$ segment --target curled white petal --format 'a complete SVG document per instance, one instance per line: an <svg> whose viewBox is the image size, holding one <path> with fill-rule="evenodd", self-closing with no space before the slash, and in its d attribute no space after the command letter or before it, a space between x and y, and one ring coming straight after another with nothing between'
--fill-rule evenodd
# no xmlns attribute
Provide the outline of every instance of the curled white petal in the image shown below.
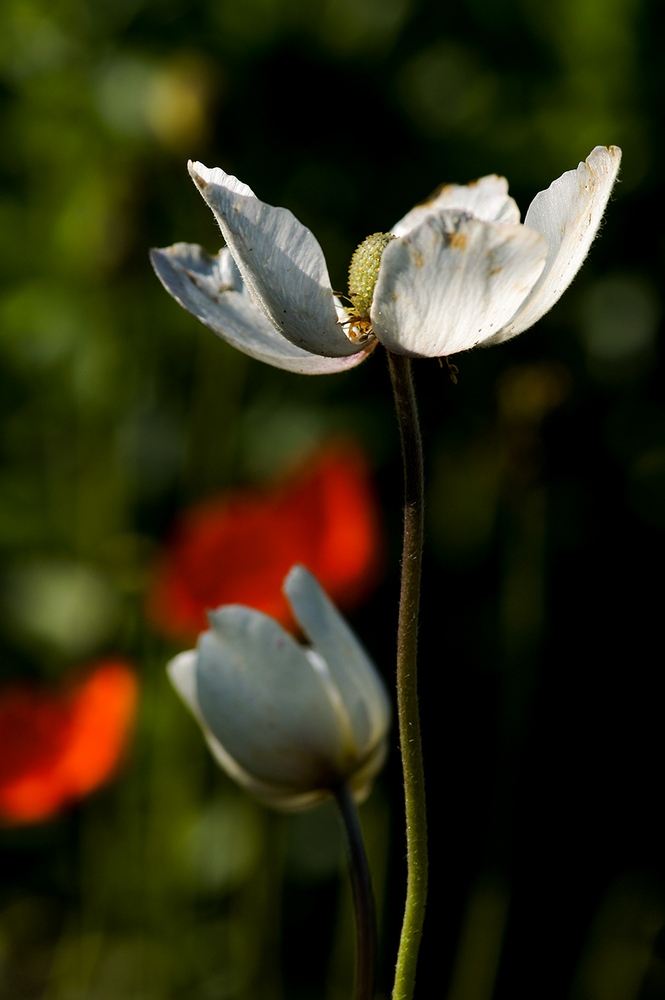
<svg viewBox="0 0 665 1000"><path fill-rule="evenodd" d="M196 667L198 702L207 727L229 760L216 754L229 773L264 801L282 808L294 808L326 796L339 781L348 779L357 796L365 795L385 755L385 726L373 746L360 751L350 724L348 707L325 660L314 650L304 649L272 619L248 608L229 605L211 614L212 631L201 636ZM237 771L246 776L242 781Z"/></svg>
<svg viewBox="0 0 665 1000"><path fill-rule="evenodd" d="M525 224L543 234L548 241L548 255L546 265L540 279L514 317L498 334L495 342L501 342L522 332L533 325L553 306L570 284L581 266L595 237L617 176L621 158L621 150L614 146L608 147L598 146L578 168L565 173L535 197L525 217Z"/></svg>
<svg viewBox="0 0 665 1000"><path fill-rule="evenodd" d="M213 754L224 769L239 783L244 787L251 788L254 779L242 769L233 758L229 755L210 730L201 711L198 698L196 676L197 650L190 650L180 654L171 660L167 666L167 672L173 685L202 728L205 737Z"/></svg>
<svg viewBox="0 0 665 1000"><path fill-rule="evenodd" d="M167 673L173 685L185 703L201 724L203 720L199 707L196 689L196 650L190 650L179 654L167 664Z"/></svg>
<svg viewBox="0 0 665 1000"><path fill-rule="evenodd" d="M293 566L285 581L284 590L296 618L315 651L326 664L350 719L355 747L359 760L372 754L387 732L390 721L390 705L384 685L374 665L355 635L311 573L302 566Z"/></svg>
<svg viewBox="0 0 665 1000"><path fill-rule="evenodd" d="M429 217L407 236L390 242L384 251L371 309L374 333L383 345L396 353L426 357L444 356L471 348L488 339L504 325L524 300L542 272L547 254L547 243L542 235L525 226L485 222L461 212L449 210Z"/></svg>
<svg viewBox="0 0 665 1000"><path fill-rule="evenodd" d="M312 640L312 647L302 646L271 617L246 607L231 604L209 614L211 629L200 636L198 648L175 657L167 667L172 683L197 720L216 759L233 779L266 803L282 809L301 808L331 795L337 784L346 780L357 800L366 797L386 755L390 708L384 684L358 641L309 572L302 567L293 568L284 586L300 624Z"/></svg>
<svg viewBox="0 0 665 1000"><path fill-rule="evenodd" d="M210 730L201 712L198 701L196 677L197 650L190 650L177 655L167 666L167 672L174 687L199 723L211 752L219 764L234 781L265 803L280 809L291 810L304 808L326 797L327 790L318 789L295 793L293 789L262 781L241 767Z"/></svg>
<svg viewBox="0 0 665 1000"><path fill-rule="evenodd" d="M221 608L210 616L213 629L200 636L196 669L197 693L200 710L209 728L230 755L245 770L261 781L299 792L332 786L344 771L350 749L324 682L311 664L301 646L273 619L252 609L234 605Z"/></svg>
<svg viewBox="0 0 665 1000"><path fill-rule="evenodd" d="M521 220L518 206L508 194L508 183L505 178L494 175L489 175L467 185L447 184L439 187L429 199L416 206L393 227L392 233L399 237L406 235L431 216L438 215L441 211L453 209L470 214L483 221L516 224Z"/></svg>
<svg viewBox="0 0 665 1000"><path fill-rule="evenodd" d="M179 304L230 345L255 359L282 369L302 374L332 374L355 366L362 362L374 344L346 357L324 357L302 349L283 337L251 299L229 250L224 247L215 258L197 245L179 243L170 247L152 250L150 255L154 269L163 285Z"/></svg>
<svg viewBox="0 0 665 1000"><path fill-rule="evenodd" d="M306 351L328 357L345 357L359 352L358 345L350 341L338 323L332 289L323 253L313 234L286 209L269 206L254 196L250 189L218 168L211 170L199 162L189 164L190 174L218 221L224 237L257 306L261 308L271 323L285 338Z"/></svg>

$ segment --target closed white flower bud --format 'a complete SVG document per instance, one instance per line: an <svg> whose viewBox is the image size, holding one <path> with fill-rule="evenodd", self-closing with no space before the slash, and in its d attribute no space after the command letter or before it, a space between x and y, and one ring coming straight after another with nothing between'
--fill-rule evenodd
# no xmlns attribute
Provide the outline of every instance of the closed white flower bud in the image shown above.
<svg viewBox="0 0 665 1000"><path fill-rule="evenodd" d="M167 667L172 683L201 725L207 741L217 760L232 778L265 803L281 809L300 809L328 797L338 784L347 781L358 801L365 797L386 756L390 706L384 683L358 640L314 578L303 566L292 567L283 587L295 617L311 645L303 647L270 616L240 605L223 606L209 615L211 628L200 636L197 649L180 654Z"/></svg>

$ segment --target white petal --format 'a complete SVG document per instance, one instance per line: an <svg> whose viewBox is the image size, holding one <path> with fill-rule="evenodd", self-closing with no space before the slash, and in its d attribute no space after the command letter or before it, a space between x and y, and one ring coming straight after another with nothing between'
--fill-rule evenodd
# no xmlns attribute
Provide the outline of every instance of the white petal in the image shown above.
<svg viewBox="0 0 665 1000"><path fill-rule="evenodd" d="M291 342L307 351L327 357L340 357L355 354L358 348L346 335L338 323L332 289L322 249L312 234L286 209L269 206L254 196L247 187L217 168L209 171L202 163L189 163L189 171L205 200L215 214L225 240L257 305L261 307L272 324Z"/></svg>
<svg viewBox="0 0 665 1000"><path fill-rule="evenodd" d="M314 576L302 566L293 566L285 581L284 589L295 616L316 652L323 658L337 687L351 722L355 743L361 756L375 749L387 734L390 718L390 705L384 684L374 665L355 635L323 590Z"/></svg>
<svg viewBox="0 0 665 1000"><path fill-rule="evenodd" d="M189 650L178 655L167 664L167 673L175 689L198 721L202 721L196 690L196 661L197 655L195 650Z"/></svg>
<svg viewBox="0 0 665 1000"><path fill-rule="evenodd" d="M349 777L349 784L355 800L361 804L367 798L372 788L374 780L384 765L388 750L388 740L384 737L376 746L362 767Z"/></svg>
<svg viewBox="0 0 665 1000"><path fill-rule="evenodd" d="M181 653L167 664L167 672L174 687L200 725L213 753L220 763L229 774L243 786L248 787L252 780L237 764L235 760L227 753L211 732L202 714L198 699L196 670L198 655L196 649Z"/></svg>
<svg viewBox="0 0 665 1000"><path fill-rule="evenodd" d="M440 186L429 199L413 208L405 217L393 227L392 233L399 237L406 235L431 216L436 215L443 210L456 209L470 214L483 221L516 224L520 222L520 214L517 204L508 194L508 183L505 178L494 175L487 175L468 185L449 184Z"/></svg>
<svg viewBox="0 0 665 1000"><path fill-rule="evenodd" d="M268 784L259 780L242 768L214 736L207 725L200 711L196 687L196 670L197 652L193 650L178 654L167 666L167 672L174 687L199 723L211 751L220 765L237 783L268 804L280 809L297 809L302 808L326 797L326 792L318 791L294 794L290 789Z"/></svg>
<svg viewBox="0 0 665 1000"><path fill-rule="evenodd" d="M366 358L373 345L347 357L328 358L302 350L284 338L252 302L229 250L225 247L215 258L197 245L178 243L171 247L151 250L151 262L165 289L187 310L222 339L249 356L278 368L302 374L330 374L354 367Z"/></svg>
<svg viewBox="0 0 665 1000"><path fill-rule="evenodd" d="M546 267L531 294L512 320L496 337L496 342L501 342L520 333L534 324L553 306L570 284L584 261L598 229L619 169L622 151L618 148L598 146L576 170L568 171L537 195L529 208L525 220L526 225L544 234L548 242L549 249Z"/></svg>
<svg viewBox="0 0 665 1000"><path fill-rule="evenodd" d="M439 215L430 217L407 236L390 242L384 251L371 309L374 333L385 347L397 353L426 357L445 356L474 347L497 332L515 312L537 280L545 264L547 245L543 236L524 226L484 222L459 212L443 210Z"/></svg>
<svg viewBox="0 0 665 1000"><path fill-rule="evenodd" d="M210 614L213 629L200 636L196 669L197 693L200 710L211 732L238 765L259 781L286 789L291 794L329 788L341 779L347 758L347 746L325 684L310 663L302 647L272 618L248 608L230 605Z"/></svg>

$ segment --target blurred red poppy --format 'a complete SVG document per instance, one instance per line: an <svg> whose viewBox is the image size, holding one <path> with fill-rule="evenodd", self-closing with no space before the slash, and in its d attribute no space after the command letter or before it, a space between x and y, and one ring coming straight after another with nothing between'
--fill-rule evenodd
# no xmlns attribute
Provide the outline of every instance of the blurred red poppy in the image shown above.
<svg viewBox="0 0 665 1000"><path fill-rule="evenodd" d="M135 714L138 692L136 675L125 662L118 660L103 660L94 665L76 685L64 691L49 693L27 684L12 684L0 692L0 821L7 825L42 821L56 814L71 803L87 795L110 777L115 770L126 743Z"/></svg>
<svg viewBox="0 0 665 1000"><path fill-rule="evenodd" d="M293 621L280 586L293 563L303 563L319 580L330 596L346 612L360 604L376 582L383 559L383 536L378 505L366 457L354 444L340 443L321 451L287 479L264 490L250 489L234 490L189 509L177 523L148 598L148 615L159 632L178 641L192 641L207 625L205 611L229 603L241 603L265 612L289 627Z"/></svg>

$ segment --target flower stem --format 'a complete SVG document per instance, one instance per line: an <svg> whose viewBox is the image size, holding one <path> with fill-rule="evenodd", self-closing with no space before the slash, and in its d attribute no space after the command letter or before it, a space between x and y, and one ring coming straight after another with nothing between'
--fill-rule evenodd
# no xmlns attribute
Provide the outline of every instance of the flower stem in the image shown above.
<svg viewBox="0 0 665 1000"><path fill-rule="evenodd" d="M356 971L354 1000L373 1000L376 970L376 920L374 899L369 869L356 806L347 783L342 783L334 792L343 823L356 920Z"/></svg>
<svg viewBox="0 0 665 1000"><path fill-rule="evenodd" d="M417 641L424 526L424 483L422 447L410 358L387 351L388 359L400 432L404 467L405 496L401 586L397 646L397 703L405 798L407 857L407 888L404 917L397 960L393 1000L411 1000L414 992L417 962L424 920L428 880L427 829L423 764L417 686Z"/></svg>

